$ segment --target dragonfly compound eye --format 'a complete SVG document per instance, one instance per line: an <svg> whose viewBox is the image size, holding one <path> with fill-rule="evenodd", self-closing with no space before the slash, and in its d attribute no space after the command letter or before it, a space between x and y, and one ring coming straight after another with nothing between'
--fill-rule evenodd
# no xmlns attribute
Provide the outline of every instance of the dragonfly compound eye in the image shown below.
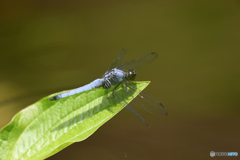
<svg viewBox="0 0 240 160"><path fill-rule="evenodd" d="M131 69L128 70L127 79L130 80L135 80L136 75L136 71Z"/></svg>

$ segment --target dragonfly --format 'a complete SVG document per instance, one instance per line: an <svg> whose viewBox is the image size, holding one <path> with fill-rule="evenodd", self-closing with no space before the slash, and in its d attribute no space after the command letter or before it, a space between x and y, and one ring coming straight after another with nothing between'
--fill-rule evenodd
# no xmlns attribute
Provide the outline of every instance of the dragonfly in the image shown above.
<svg viewBox="0 0 240 160"><path fill-rule="evenodd" d="M137 74L136 69L144 66L148 64L157 58L157 52L152 52L125 63L123 63L126 53L126 49L123 47L114 60L105 73L102 78L99 78L86 85L61 94L55 96L49 99L51 101L57 100L63 98L79 93L96 88L102 87L104 89L108 89L112 92L113 96L117 96L119 99L125 103L125 108L129 110L135 114L144 124L148 125L144 119L131 107L129 103L128 103L120 96L116 90L119 85L124 85L125 89L126 89L126 93L132 96L131 93L137 92L138 96L132 102L137 106L153 114L163 116L167 116L168 113L166 109L163 104L158 101L145 93L141 92L138 88L134 86L131 82L135 80Z"/></svg>

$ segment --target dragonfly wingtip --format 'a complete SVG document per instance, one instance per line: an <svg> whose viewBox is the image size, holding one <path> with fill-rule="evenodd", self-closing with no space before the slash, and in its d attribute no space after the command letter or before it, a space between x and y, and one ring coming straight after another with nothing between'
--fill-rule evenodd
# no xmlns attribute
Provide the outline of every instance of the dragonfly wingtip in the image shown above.
<svg viewBox="0 0 240 160"><path fill-rule="evenodd" d="M150 127L145 121L145 125L146 124L149 129Z"/></svg>

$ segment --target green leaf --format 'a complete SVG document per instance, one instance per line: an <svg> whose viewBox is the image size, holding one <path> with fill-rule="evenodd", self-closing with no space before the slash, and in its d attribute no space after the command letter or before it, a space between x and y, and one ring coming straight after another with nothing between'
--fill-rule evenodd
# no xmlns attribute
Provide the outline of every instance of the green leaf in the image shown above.
<svg viewBox="0 0 240 160"><path fill-rule="evenodd" d="M60 151L75 142L84 140L92 134L102 125L124 108L126 104L115 96L113 97L111 91L102 88L98 88L87 91L54 101L48 101L49 98L60 93L45 97L34 104L27 107L15 115L11 122L0 131L0 160L8 160L33 159L35 160L40 159L44 159ZM124 98L126 102L130 102L134 98L127 94L124 86L120 85L116 91ZM135 86L141 90L142 90L151 82L132 82ZM136 92L132 93L134 97L138 96Z"/></svg>

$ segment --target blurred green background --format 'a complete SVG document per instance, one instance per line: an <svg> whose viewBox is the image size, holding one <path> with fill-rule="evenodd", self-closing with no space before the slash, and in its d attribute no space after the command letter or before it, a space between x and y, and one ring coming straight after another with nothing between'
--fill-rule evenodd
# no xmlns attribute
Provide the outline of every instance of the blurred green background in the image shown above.
<svg viewBox="0 0 240 160"><path fill-rule="evenodd" d="M49 160L66 159L70 160L83 159L93 160L98 159L111 160L125 159L140 160L179 159L210 159L210 151L221 152L240 152L239 148L240 142L239 114L240 76L240 3L236 0L211 0L157 1L73 1L56 1L38 0L28 1L24 0L19 2L9 1L0 1L0 124L0 128L6 125L17 112L43 97L55 92L78 87L88 83L102 76L122 47L127 48L127 56L126 61L131 60L152 51L158 52L158 59L147 66L138 70L137 81L151 80L150 86L144 91L162 102L166 107L169 113L168 117L157 117L141 110L137 110L150 125L149 129L139 119L127 110L122 111L86 140L72 145L61 152L49 158Z"/></svg>

